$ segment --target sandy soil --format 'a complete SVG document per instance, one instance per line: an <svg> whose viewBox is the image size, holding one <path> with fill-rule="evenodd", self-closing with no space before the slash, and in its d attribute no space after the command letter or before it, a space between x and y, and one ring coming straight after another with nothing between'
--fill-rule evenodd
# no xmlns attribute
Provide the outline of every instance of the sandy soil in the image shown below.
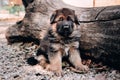
<svg viewBox="0 0 120 80"><path fill-rule="evenodd" d="M7 24L3 22L1 23L0 24L0 55L0 80L120 80L120 75L119 71L111 69L110 69L99 71L94 68L90 68L90 71L87 73L81 74L83 73L75 73L71 71L68 69L64 68L62 74L63 72L63 76L59 77L55 76L52 72L48 72L44 70L38 65L36 65L32 66L27 63L27 58L26 60L25 55L29 53L33 53L33 54L36 52L32 50L35 48L35 45L31 46L22 46L22 43L17 44L18 46L11 45L7 45L7 42L4 35L5 34L5 30L10 26L13 24L14 24L14 22L8 25L6 25ZM5 24L3 25L1 25L1 24Z"/></svg>

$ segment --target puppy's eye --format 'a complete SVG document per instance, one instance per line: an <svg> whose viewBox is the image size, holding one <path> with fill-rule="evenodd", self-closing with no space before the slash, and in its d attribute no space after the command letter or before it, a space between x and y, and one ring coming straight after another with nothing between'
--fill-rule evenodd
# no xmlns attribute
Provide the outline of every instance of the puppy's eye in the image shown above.
<svg viewBox="0 0 120 80"><path fill-rule="evenodd" d="M63 21L64 20L63 17L60 17L58 21Z"/></svg>
<svg viewBox="0 0 120 80"><path fill-rule="evenodd" d="M71 17L69 15L67 18L68 21L73 21Z"/></svg>

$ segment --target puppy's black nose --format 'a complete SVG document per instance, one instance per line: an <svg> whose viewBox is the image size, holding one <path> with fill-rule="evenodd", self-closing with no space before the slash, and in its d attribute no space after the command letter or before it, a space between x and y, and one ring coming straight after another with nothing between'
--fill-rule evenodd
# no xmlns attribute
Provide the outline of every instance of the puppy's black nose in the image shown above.
<svg viewBox="0 0 120 80"><path fill-rule="evenodd" d="M64 24L63 29L69 29L69 25L65 25Z"/></svg>

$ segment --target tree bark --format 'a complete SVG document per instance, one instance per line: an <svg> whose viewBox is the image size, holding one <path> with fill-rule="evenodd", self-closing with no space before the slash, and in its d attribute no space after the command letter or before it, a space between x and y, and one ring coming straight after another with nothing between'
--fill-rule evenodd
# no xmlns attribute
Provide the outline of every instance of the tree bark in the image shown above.
<svg viewBox="0 0 120 80"><path fill-rule="evenodd" d="M39 44L40 40L43 39L44 35L46 34L47 30L50 25L49 19L54 10L59 9L64 7L73 9L74 10L75 10L80 22L81 39L80 40L80 49L82 53L83 57L89 53L89 56L87 57L91 57L97 60L103 61L104 63L109 65L118 69L120 69L120 6L103 7L93 8L83 8L71 6L66 4L61 1L63 0L28 0L28 2L24 2L27 0L23 0L24 6L25 4L25 9L26 13L24 17L21 21L10 27L8 29L6 33L6 37L8 41L9 45L10 44L17 42L34 42L37 44Z"/></svg>

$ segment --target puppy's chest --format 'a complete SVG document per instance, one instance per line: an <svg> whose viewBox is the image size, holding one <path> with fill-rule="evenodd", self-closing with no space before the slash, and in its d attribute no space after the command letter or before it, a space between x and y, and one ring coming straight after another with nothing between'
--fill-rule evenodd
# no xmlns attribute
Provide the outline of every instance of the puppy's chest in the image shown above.
<svg viewBox="0 0 120 80"><path fill-rule="evenodd" d="M57 43L63 45L68 45L75 42L79 42L80 38L81 37L74 37L62 38L58 38L51 36L49 36L48 39L50 43Z"/></svg>
<svg viewBox="0 0 120 80"><path fill-rule="evenodd" d="M63 54L61 55L65 56L69 54L69 50L73 47L77 49L78 47L79 49L79 41L77 39L73 38L69 39L71 38L66 39L62 39L60 40L56 38L52 37L49 37L49 40L51 45L50 45L55 51L59 50L63 50L62 51Z"/></svg>

